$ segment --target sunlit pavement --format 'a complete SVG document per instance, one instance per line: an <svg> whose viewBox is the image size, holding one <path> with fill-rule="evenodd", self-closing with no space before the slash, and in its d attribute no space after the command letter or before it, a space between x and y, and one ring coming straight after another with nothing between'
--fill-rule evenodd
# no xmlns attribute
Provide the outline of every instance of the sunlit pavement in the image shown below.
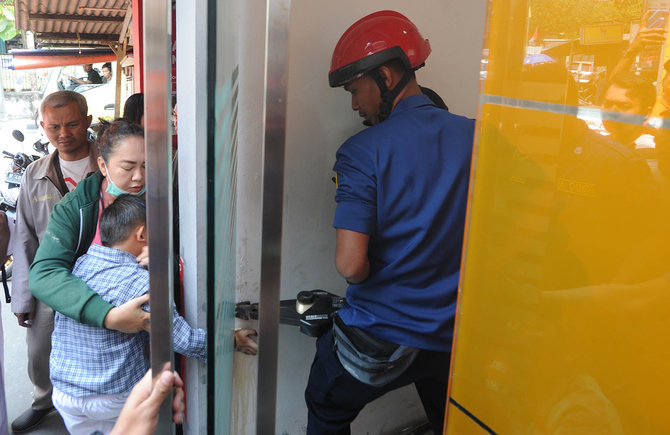
<svg viewBox="0 0 670 435"><path fill-rule="evenodd" d="M32 404L32 386L27 374L27 362L25 338L25 329L20 327L8 304L6 304L2 294L2 320L4 336L5 386L5 393L9 424L24 411ZM32 120L26 119L3 119L0 123L0 150L6 150L13 153L21 151L33 154L31 147L33 142L39 138L39 131ZM23 433L38 434L68 434L58 413L54 411L46 417L40 425L33 430ZM24 135L25 139L23 145L16 141L11 135L13 129L19 129ZM11 160L0 157L0 170L6 170ZM11 114L12 108L8 104L5 109ZM0 180L4 180L4 174L1 175Z"/></svg>
<svg viewBox="0 0 670 435"><path fill-rule="evenodd" d="M11 311L10 305L5 303L4 293L1 298L2 302L2 320L4 336L5 386L5 395L7 404L8 420L9 424L24 411L32 404L32 386L27 374L27 362L25 338L25 329L19 326L16 318ZM33 430L23 433L48 435L68 433L58 413L54 411L46 417L40 425ZM9 284L11 290L11 280Z"/></svg>

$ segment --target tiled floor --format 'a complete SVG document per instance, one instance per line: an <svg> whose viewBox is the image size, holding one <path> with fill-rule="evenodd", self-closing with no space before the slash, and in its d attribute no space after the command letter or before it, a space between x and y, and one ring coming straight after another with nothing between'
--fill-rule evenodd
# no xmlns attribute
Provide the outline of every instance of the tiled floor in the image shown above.
<svg viewBox="0 0 670 435"><path fill-rule="evenodd" d="M31 395L32 385L28 377L26 367L27 361L25 339L25 329L19 326L15 316L11 312L10 306L4 302L4 295L1 302L2 306L2 322L4 337L5 385L5 395L7 404L8 420L9 424L18 416L29 407L32 401ZM68 433L58 413L54 411L45 418L43 423L33 430L24 433L29 434L52 435Z"/></svg>

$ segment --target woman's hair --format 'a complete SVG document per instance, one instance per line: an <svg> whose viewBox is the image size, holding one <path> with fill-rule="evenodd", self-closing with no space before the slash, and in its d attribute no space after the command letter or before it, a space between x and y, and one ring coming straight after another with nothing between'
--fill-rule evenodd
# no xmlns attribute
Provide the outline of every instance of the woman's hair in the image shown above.
<svg viewBox="0 0 670 435"><path fill-rule="evenodd" d="M119 118L111 122L101 120L98 132L97 141L98 152L105 162L108 162L109 157L114 154L119 145L128 137L133 136L144 138L144 131L142 127L123 118Z"/></svg>
<svg viewBox="0 0 670 435"><path fill-rule="evenodd" d="M123 115L124 119L139 125L143 116L144 112L144 97L143 93L136 93L128 97L124 105Z"/></svg>

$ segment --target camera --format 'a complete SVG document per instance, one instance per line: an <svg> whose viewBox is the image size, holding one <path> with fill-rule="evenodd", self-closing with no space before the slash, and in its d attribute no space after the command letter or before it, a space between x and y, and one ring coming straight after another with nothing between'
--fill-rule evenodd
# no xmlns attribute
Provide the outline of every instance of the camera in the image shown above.
<svg viewBox="0 0 670 435"><path fill-rule="evenodd" d="M665 28L667 20L668 14L667 10L656 9L650 11L650 14L647 20L647 28Z"/></svg>

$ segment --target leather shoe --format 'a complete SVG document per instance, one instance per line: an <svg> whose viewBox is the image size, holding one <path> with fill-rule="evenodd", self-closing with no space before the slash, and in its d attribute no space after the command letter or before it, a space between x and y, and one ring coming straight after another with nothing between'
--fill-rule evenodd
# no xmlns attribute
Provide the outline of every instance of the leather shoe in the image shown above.
<svg viewBox="0 0 670 435"><path fill-rule="evenodd" d="M37 410L30 408L25 411L18 417L12 422L11 427L12 431L16 433L24 432L29 430L39 425L46 416L55 409L51 407L46 409L41 410Z"/></svg>

